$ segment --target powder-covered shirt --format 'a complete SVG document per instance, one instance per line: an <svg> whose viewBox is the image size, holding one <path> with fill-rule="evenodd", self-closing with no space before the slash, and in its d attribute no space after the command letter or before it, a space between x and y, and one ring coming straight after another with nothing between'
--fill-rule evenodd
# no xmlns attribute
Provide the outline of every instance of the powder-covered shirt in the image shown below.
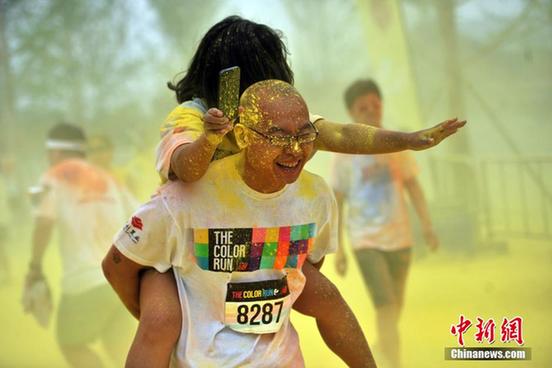
<svg viewBox="0 0 552 368"><path fill-rule="evenodd" d="M360 249L367 248L384 250L388 251L402 249L412 245L412 236L404 193L404 182L416 176L418 169L412 156L406 152L390 154L369 156L339 155L335 160L333 185L335 190L343 195L348 208L346 220L348 232L353 249Z"/></svg>
<svg viewBox="0 0 552 368"><path fill-rule="evenodd" d="M81 159L67 159L52 167L42 176L40 185L42 189L34 214L35 216L49 219L54 221L57 228L62 262L62 292L66 294L74 294L83 292L96 286L107 284L101 269L101 262L109 248L113 233L117 231L120 223L128 215L127 196L119 187L111 176L100 168L96 167Z"/></svg>
<svg viewBox="0 0 552 368"><path fill-rule="evenodd" d="M305 286L305 278L300 267L307 259L314 264L337 248L337 220L336 203L331 190L321 178L304 170L295 183L287 185L280 191L268 194L259 193L247 186L238 172L237 165L243 154L238 154L213 162L203 177L195 183L167 182L150 201L138 209L123 230L116 236L114 244L125 256L140 264L154 267L161 273L173 267L176 278L183 315L182 331L171 366L186 367L300 367L304 365L296 331L289 321L290 308Z"/></svg>

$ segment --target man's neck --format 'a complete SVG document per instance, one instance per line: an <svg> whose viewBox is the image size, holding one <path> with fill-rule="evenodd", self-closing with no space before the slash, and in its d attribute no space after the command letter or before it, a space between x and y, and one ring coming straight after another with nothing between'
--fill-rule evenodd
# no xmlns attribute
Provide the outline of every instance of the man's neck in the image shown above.
<svg viewBox="0 0 552 368"><path fill-rule="evenodd" d="M239 160L237 160L237 169L240 176L247 186L255 191L266 194L274 193L279 191L283 189L286 185L279 184L274 180L267 180L268 178L263 177L256 172L248 163L245 157L245 155L243 151Z"/></svg>

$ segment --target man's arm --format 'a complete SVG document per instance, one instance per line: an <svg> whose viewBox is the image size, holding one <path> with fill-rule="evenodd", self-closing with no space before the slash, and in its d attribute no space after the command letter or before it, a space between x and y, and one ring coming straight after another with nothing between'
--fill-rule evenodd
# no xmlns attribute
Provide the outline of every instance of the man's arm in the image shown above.
<svg viewBox="0 0 552 368"><path fill-rule="evenodd" d="M315 266L321 266L321 261L315 265L305 262L302 269L306 279L305 287L293 306L296 311L315 318L319 332L328 347L350 367L377 367L366 339L355 316L333 283L322 274Z"/></svg>
<svg viewBox="0 0 552 368"><path fill-rule="evenodd" d="M133 316L140 319L140 301L139 297L140 291L140 272L150 267L141 265L124 256L113 244L108 253L102 262L103 273L108 281L119 296L123 303Z"/></svg>
<svg viewBox="0 0 552 368"><path fill-rule="evenodd" d="M35 221L35 225L33 230L32 239L32 247L30 265L30 271L36 270L42 272L42 263L44 254L47 247L50 241L53 228L55 224L55 221L49 218L43 217L37 217Z"/></svg>
<svg viewBox="0 0 552 368"><path fill-rule="evenodd" d="M409 194L410 198L419 217L422 227L424 237L430 250L435 251L439 245L439 241L433 229L426 200L418 180L414 177L413 177L403 182Z"/></svg>
<svg viewBox="0 0 552 368"><path fill-rule="evenodd" d="M423 150L433 147L465 125L467 121L460 121L455 118L443 122L431 128L409 133L388 130L367 125L350 123L344 124L332 122L322 119L317 121L316 125L320 133L319 138L316 142L316 149L335 152L354 154L377 154L397 152L410 149L413 150Z"/></svg>
<svg viewBox="0 0 552 368"><path fill-rule="evenodd" d="M42 327L47 327L51 314L52 302L49 287L43 273L42 266L45 251L50 242L52 231L55 225L55 221L51 218L42 216L38 216L35 220L32 237L32 244L31 257L28 270L25 279L22 300L23 308L26 313L31 312ZM37 289L38 284L43 286Z"/></svg>

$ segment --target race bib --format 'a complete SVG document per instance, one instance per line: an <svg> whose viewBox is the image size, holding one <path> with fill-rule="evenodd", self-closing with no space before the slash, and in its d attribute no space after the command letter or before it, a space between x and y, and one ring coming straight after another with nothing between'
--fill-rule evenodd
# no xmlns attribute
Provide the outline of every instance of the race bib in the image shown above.
<svg viewBox="0 0 552 368"><path fill-rule="evenodd" d="M291 309L291 299L287 282L287 277L277 280L269 280L254 282L228 283L227 288L227 294L225 306L225 325L238 332L261 334L277 332L288 316Z"/></svg>

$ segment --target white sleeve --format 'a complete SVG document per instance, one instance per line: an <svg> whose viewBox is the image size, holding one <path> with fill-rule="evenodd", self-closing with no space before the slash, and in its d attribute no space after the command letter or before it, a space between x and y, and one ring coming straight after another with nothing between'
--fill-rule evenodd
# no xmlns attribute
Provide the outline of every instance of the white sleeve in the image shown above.
<svg viewBox="0 0 552 368"><path fill-rule="evenodd" d="M36 219L38 217L47 218L56 221L57 213L55 183L45 174L41 179L41 180L39 185L33 188L31 195L32 196L33 210L33 215Z"/></svg>
<svg viewBox="0 0 552 368"><path fill-rule="evenodd" d="M312 250L309 254L308 259L312 264L317 263L329 253L334 253L337 251L338 243L338 216L337 203L334 195L330 188L324 183L325 194L323 194L325 206L324 213L324 218L319 226Z"/></svg>
<svg viewBox="0 0 552 368"><path fill-rule="evenodd" d="M314 114L310 114L309 112L309 118L310 122L314 124L318 121L324 119L324 117L320 115Z"/></svg>
<svg viewBox="0 0 552 368"><path fill-rule="evenodd" d="M177 238L177 229L170 214L166 209L163 199L161 195L157 195L137 210L123 228L115 237L113 243L122 254L133 261L140 264L153 267L160 272L166 272L171 266L176 256Z"/></svg>

